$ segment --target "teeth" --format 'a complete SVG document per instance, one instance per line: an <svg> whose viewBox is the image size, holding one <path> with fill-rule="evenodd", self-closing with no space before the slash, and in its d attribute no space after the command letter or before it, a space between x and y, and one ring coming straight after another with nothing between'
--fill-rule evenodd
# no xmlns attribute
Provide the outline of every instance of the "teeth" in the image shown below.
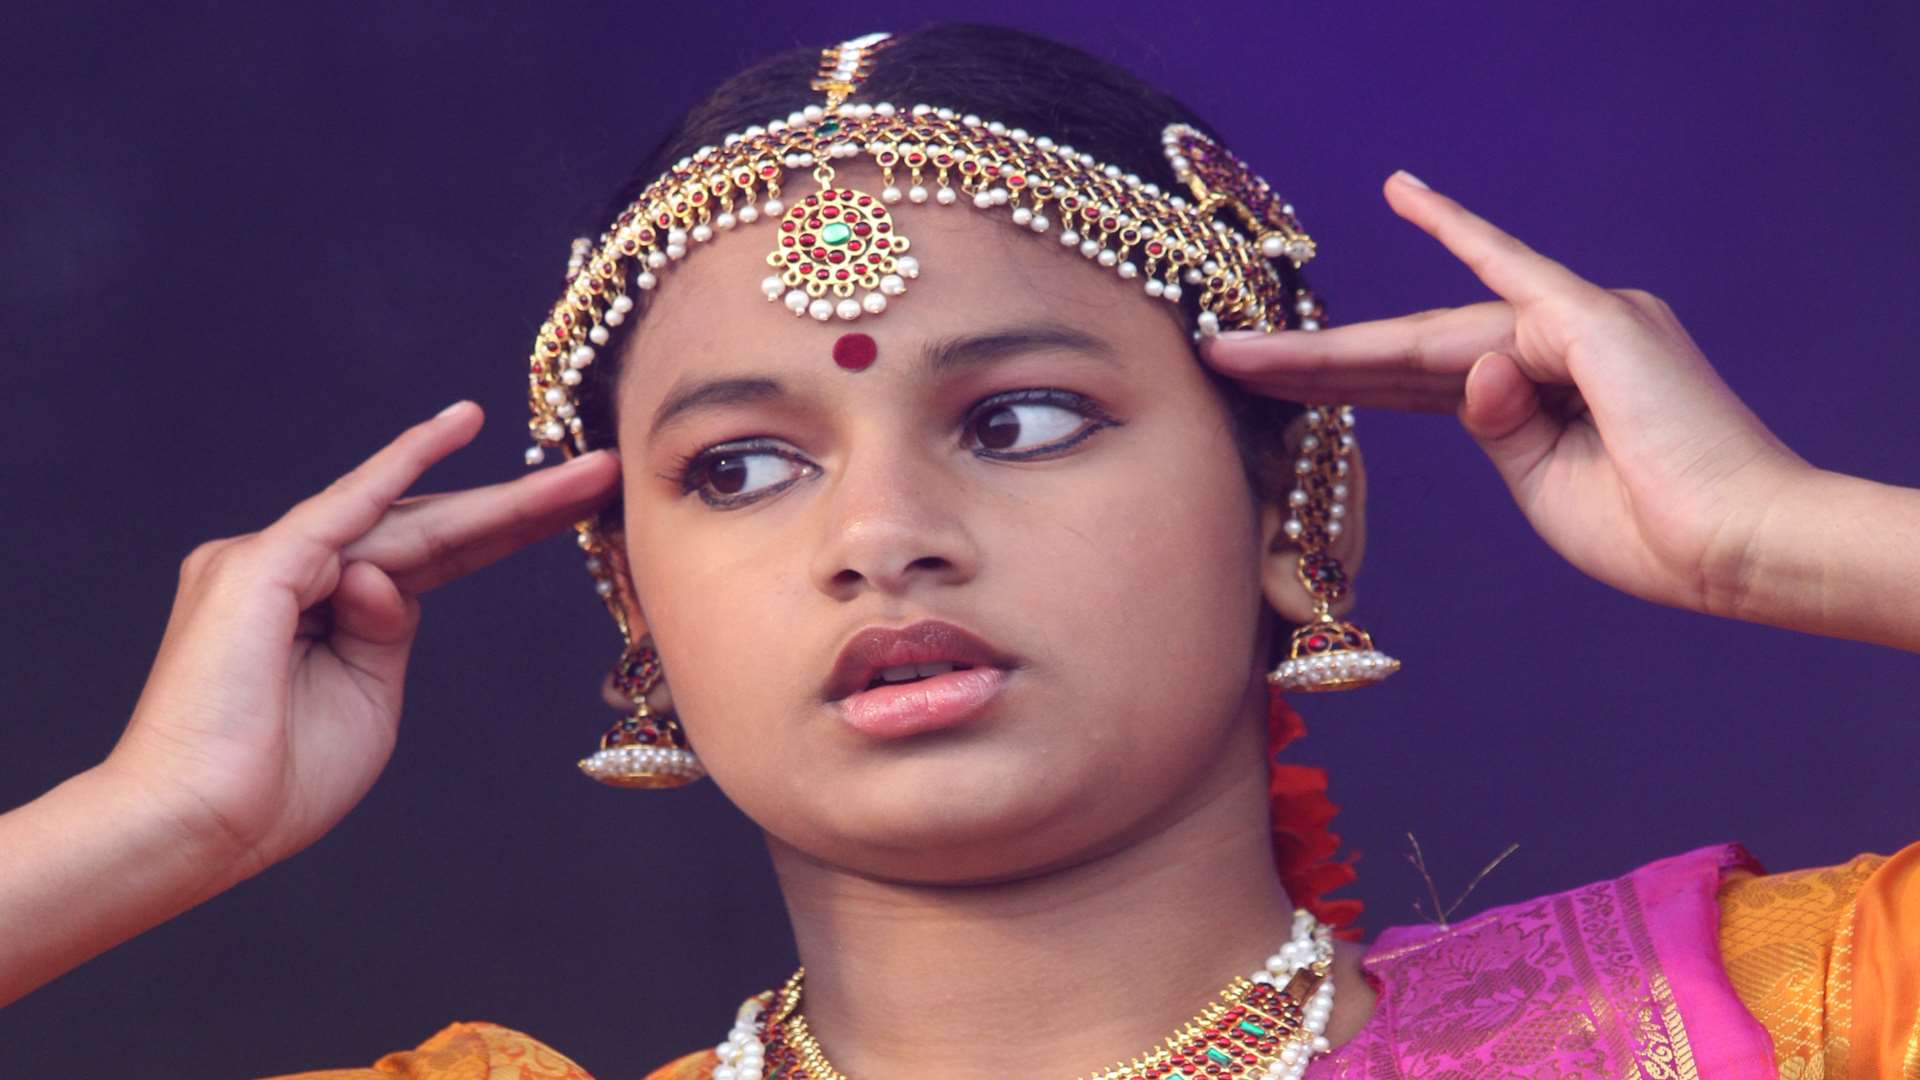
<svg viewBox="0 0 1920 1080"><path fill-rule="evenodd" d="M907 682L966 668L968 666L949 661L938 661L918 664L904 665L882 669L870 685Z"/></svg>

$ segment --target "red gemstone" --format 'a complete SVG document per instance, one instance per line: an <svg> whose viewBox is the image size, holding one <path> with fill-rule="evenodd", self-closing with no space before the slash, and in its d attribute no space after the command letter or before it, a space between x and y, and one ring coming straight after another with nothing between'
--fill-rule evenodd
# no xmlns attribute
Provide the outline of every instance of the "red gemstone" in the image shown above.
<svg viewBox="0 0 1920 1080"><path fill-rule="evenodd" d="M877 357L877 345L872 337L863 333L850 333L842 335L835 343L832 352L834 362L844 369L852 371L862 370L871 365Z"/></svg>
<svg viewBox="0 0 1920 1080"><path fill-rule="evenodd" d="M1326 636L1320 634L1316 634L1309 637L1307 644L1310 651L1318 652L1323 651L1329 646L1330 642Z"/></svg>

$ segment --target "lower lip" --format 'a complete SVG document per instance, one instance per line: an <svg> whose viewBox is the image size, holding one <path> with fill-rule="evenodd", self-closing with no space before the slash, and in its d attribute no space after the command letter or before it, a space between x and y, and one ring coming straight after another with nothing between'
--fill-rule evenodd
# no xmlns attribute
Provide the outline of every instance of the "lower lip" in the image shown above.
<svg viewBox="0 0 1920 1080"><path fill-rule="evenodd" d="M880 686L844 698L836 704L847 723L862 734L877 738L895 738L946 728L965 720L987 705L1003 689L1009 672L996 667L980 667L958 670L908 683Z"/></svg>

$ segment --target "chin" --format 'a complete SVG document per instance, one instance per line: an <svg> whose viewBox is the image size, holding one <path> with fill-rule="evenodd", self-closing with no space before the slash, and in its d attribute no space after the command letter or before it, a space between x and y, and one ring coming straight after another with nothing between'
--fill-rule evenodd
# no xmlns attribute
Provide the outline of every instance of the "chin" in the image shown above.
<svg viewBox="0 0 1920 1080"><path fill-rule="evenodd" d="M990 739L928 739L922 745L892 747L830 784L814 786L812 843L794 842L813 856L870 877L920 884L978 884L1021 877L1076 861L1091 852L1102 837L1086 835L1092 822L1107 819L1101 804L1117 790L1090 767L1082 777L1062 776L1029 747L998 745ZM1102 834L1126 823L1115 821Z"/></svg>

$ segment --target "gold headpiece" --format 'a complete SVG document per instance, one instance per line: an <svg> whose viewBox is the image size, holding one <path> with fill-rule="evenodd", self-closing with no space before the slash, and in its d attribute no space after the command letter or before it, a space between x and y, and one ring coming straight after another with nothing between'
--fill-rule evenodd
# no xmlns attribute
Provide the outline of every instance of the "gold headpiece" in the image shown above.
<svg viewBox="0 0 1920 1080"><path fill-rule="evenodd" d="M1162 133L1163 152L1191 199L1047 137L942 106L849 102L893 38L878 32L825 49L813 87L825 101L724 137L720 145L701 147L647 186L596 241L574 240L565 289L540 331L530 361L530 466L556 446L569 456L589 450L577 396L584 370L634 308L634 291L647 292L694 247L764 218L773 223L762 291L766 299L823 322L881 315L923 269L887 207L901 203L950 205L962 201L1032 232L1055 235L1063 246L1141 286L1148 297L1176 304L1191 294L1198 308L1196 338L1230 328L1318 330L1324 312L1310 292L1288 286L1278 260L1300 267L1316 252L1291 207L1232 153L1189 124L1169 124ZM1338 565L1323 549L1342 529L1353 412L1345 405L1310 408L1311 434L1298 462L1286 537L1304 547L1299 578L1316 599L1317 620L1296 631L1291 658L1273 677L1282 687L1312 690L1364 685L1389 675L1399 663L1373 651L1365 631L1333 620L1326 607L1345 592ZM878 166L885 186L876 194L835 185L835 164L858 158ZM782 186L797 170L808 170L818 189L787 201ZM602 596L614 607L623 585L595 569ZM590 522L580 523L582 548L600 550Z"/></svg>

